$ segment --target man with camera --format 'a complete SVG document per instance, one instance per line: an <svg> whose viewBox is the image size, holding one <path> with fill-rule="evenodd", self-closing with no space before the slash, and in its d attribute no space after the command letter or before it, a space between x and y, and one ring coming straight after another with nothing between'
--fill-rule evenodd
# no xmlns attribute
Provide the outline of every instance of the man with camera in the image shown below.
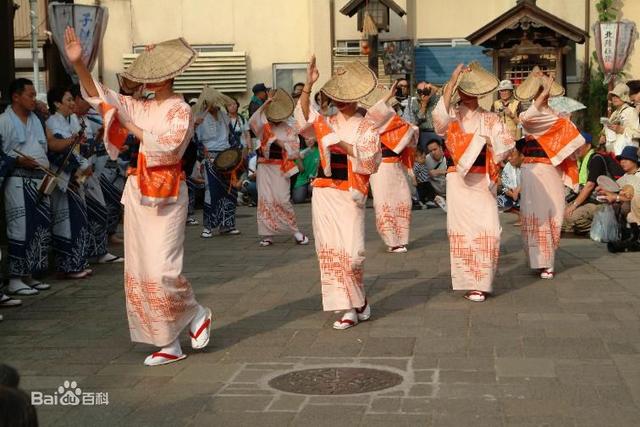
<svg viewBox="0 0 640 427"><path fill-rule="evenodd" d="M431 84L425 81L420 81L416 87L417 96L408 98L408 105L403 114L403 119L417 126L420 130L419 145L425 152L428 141L438 137L434 131L432 112L441 96L436 94L437 88Z"/></svg>

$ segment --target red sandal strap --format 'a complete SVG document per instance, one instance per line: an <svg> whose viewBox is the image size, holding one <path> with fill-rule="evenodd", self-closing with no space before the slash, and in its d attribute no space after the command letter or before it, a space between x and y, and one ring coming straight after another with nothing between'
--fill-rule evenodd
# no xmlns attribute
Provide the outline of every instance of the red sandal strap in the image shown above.
<svg viewBox="0 0 640 427"><path fill-rule="evenodd" d="M353 325L355 324L355 322L349 319L341 319L338 321L342 324L346 324Z"/></svg>
<svg viewBox="0 0 640 427"><path fill-rule="evenodd" d="M180 356L173 355L168 353L160 352L156 352L152 354L152 358L161 357L171 360L175 360L180 358Z"/></svg>
<svg viewBox="0 0 640 427"><path fill-rule="evenodd" d="M194 339L197 339L204 330L210 325L211 321L210 317L209 319L208 317L204 323L202 324L195 334L193 334L190 330L189 333L190 337Z"/></svg>

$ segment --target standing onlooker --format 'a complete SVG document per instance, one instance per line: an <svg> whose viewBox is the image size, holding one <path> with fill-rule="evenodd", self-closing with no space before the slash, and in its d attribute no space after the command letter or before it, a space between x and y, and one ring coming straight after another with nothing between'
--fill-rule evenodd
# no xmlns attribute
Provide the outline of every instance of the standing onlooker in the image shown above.
<svg viewBox="0 0 640 427"><path fill-rule="evenodd" d="M230 98L234 101L225 106L228 114L229 138L229 145L232 147L242 147L245 152L252 151L253 149L249 132L249 127L248 122L245 118L238 114L239 104L236 98Z"/></svg>
<svg viewBox="0 0 640 427"><path fill-rule="evenodd" d="M425 81L420 81L416 87L417 97L412 97L408 99L408 105L403 114L403 119L417 126L420 129L419 146L426 150L426 144L431 140L438 137L434 131L434 127L432 115L434 109L440 97L436 92L438 88Z"/></svg>
<svg viewBox="0 0 640 427"><path fill-rule="evenodd" d="M250 102L249 107L249 117L250 117L263 105L267 98L269 89L266 87L264 83L259 83L254 85L252 89L253 95Z"/></svg>
<svg viewBox="0 0 640 427"><path fill-rule="evenodd" d="M314 138L309 138L305 140L307 148L300 151L300 159L295 160L299 170L293 189L292 196L293 202L294 204L303 203L311 197L312 191L311 181L316 177L320 158L319 151Z"/></svg>
<svg viewBox="0 0 640 427"><path fill-rule="evenodd" d="M510 80L502 80L498 87L499 98L492 105L491 111L497 113L501 120L516 139L520 138L521 131L519 127L519 115L523 110L520 101L514 98L513 94L514 90L514 86Z"/></svg>
<svg viewBox="0 0 640 427"><path fill-rule="evenodd" d="M292 87L292 91L291 95L294 101L294 103L297 103L302 93L302 91L304 87L304 83L300 82L298 82Z"/></svg>

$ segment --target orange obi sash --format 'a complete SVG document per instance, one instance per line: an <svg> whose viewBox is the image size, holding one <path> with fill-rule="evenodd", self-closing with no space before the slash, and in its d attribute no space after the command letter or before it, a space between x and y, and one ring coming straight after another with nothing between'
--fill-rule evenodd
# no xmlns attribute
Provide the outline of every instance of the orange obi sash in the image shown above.
<svg viewBox="0 0 640 427"><path fill-rule="evenodd" d="M147 167L144 154L139 152L137 158L137 167L128 169L129 174L137 176L142 205L155 206L176 202L178 198L181 181L186 179L181 163L151 167ZM129 132L120 122L115 107L103 102L100 107L105 127L105 135L104 139L111 158L115 159L124 145Z"/></svg>
<svg viewBox="0 0 640 427"><path fill-rule="evenodd" d="M316 178L313 182L313 186L318 187L330 187L345 191L353 190L361 194L360 198L367 197L368 191L369 175L358 174L353 171L351 160L347 157L347 180L336 180L329 177L323 178ZM320 158L320 166L323 170L331 168L330 157L330 152L345 154L339 147L327 146L324 142L324 138L328 135L334 133L322 116L318 116L318 118L314 121L313 126L319 148Z"/></svg>
<svg viewBox="0 0 640 427"><path fill-rule="evenodd" d="M258 158L258 163L269 164L275 164L280 165L280 169L285 176L290 177L294 175L299 171L294 161L290 160L286 149L282 148L281 152L282 158L280 159L269 159L262 156ZM262 137L260 141L260 148L264 154L269 153L271 144L275 144L276 137L272 129L271 123L266 123L263 128Z"/></svg>
<svg viewBox="0 0 640 427"><path fill-rule="evenodd" d="M537 163L542 164L546 164L551 165L551 160L547 158L541 157L525 157L523 161L523 163L528 164Z"/></svg>
<svg viewBox="0 0 640 427"><path fill-rule="evenodd" d="M468 149L474 144L480 144L479 139L475 138L475 134L469 133L464 133L458 121L454 121L448 125L446 144L455 165L453 171L457 171L457 166L462 159ZM484 166L471 165L465 173L486 173L493 182L497 182L500 172L498 167L493 160L493 149L488 145L486 145L485 162ZM479 153L482 151L482 147L472 147ZM465 159L468 161L473 162L475 159Z"/></svg>

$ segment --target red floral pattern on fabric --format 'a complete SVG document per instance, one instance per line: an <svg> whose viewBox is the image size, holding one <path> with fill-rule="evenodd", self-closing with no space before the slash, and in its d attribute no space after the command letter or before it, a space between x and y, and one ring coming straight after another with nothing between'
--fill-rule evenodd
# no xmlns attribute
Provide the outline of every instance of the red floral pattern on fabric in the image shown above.
<svg viewBox="0 0 640 427"><path fill-rule="evenodd" d="M488 276L488 271L493 271L497 266L499 258L499 237L487 232L482 232L475 237L469 237L462 233L453 231L449 231L450 253L453 260L459 262L463 265L466 272L470 273L474 280L478 282Z"/></svg>
<svg viewBox="0 0 640 427"><path fill-rule="evenodd" d="M158 327L165 323L173 321L184 313L189 306L188 302L193 301L193 293L188 281L184 277L180 276L173 285L175 292L168 292L164 285L152 280L146 280L137 278L125 271L125 293L127 304L127 311L129 318L134 318L136 322L128 322L132 331L139 323L143 333L152 337L159 334Z"/></svg>
<svg viewBox="0 0 640 427"><path fill-rule="evenodd" d="M401 203L393 205L386 203L376 206L376 226L379 233L387 237L391 241L395 241L406 237L410 226L411 210L410 204Z"/></svg>
<svg viewBox="0 0 640 427"><path fill-rule="evenodd" d="M555 252L559 246L561 231L561 225L556 222L554 218L550 216L546 219L542 219L532 214L522 217L521 233L525 244L524 245L528 253L531 248L537 248L547 262L553 259Z"/></svg>
<svg viewBox="0 0 640 427"><path fill-rule="evenodd" d="M258 201L257 214L257 219L265 225L269 229L274 232L284 231L297 229L295 213L293 207L290 203L285 204L277 202L267 202L259 199Z"/></svg>
<svg viewBox="0 0 640 427"><path fill-rule="evenodd" d="M363 267L362 263L355 260L349 253L342 249L336 249L323 245L317 252L323 285L330 284L337 284L342 285L350 301L353 301L352 287L363 288Z"/></svg>

